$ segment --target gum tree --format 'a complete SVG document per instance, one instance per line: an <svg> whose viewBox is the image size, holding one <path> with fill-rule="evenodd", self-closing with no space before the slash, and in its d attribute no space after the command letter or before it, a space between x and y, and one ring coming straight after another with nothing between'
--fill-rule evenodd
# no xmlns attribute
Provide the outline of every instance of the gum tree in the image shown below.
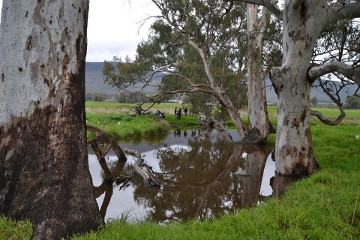
<svg viewBox="0 0 360 240"><path fill-rule="evenodd" d="M161 89L159 95L151 99L158 102L166 95L180 93L205 93L210 95L218 101L226 110L233 121L240 135L245 137L248 128L240 117L238 106L229 93L240 85L244 72L244 67L246 52L241 50L246 46L246 32L238 29L245 29L246 23L243 9L237 8L227 12L227 4L216 1L187 0L182 1L155 0L151 1L159 8L161 14L152 26L148 41L138 44L136 60L132 62L128 60L123 61L117 61L117 71L111 63L105 63L104 69L105 81L113 85L121 88L131 81L148 83L151 76L157 72L167 73L166 81L171 82L170 87Z"/></svg>
<svg viewBox="0 0 360 240"><path fill-rule="evenodd" d="M332 1L320 0L316 1L310 0L286 0L283 10L279 9L276 4L277 1L255 0L239 0L243 2L260 5L264 6L276 16L283 21L283 57L281 66L272 68L271 73L271 79L278 95L278 120L275 150L276 170L279 174L286 175L307 175L313 173L318 165L315 159L312 143L310 128L310 93L311 87L315 79L331 72L337 72L346 75L354 81L358 81L359 71L359 67L351 65L353 63L341 62L335 59L325 64L311 67L310 63L313 53L315 44L321 33L331 24L344 19L349 19L360 17L360 3L355 1L344 1L340 3Z"/></svg>
<svg viewBox="0 0 360 240"><path fill-rule="evenodd" d="M275 132L269 120L267 107L265 77L269 72L264 70L264 60L263 51L265 38L265 34L269 34L270 13L267 9L263 7L262 10L259 6L251 4L247 4L247 26L248 38L247 42L248 46L247 53L248 51L247 60L247 76L248 90L247 94L248 100L248 115L250 128L257 128L261 137L265 140L269 134ZM272 42L271 44L269 51L276 45Z"/></svg>
<svg viewBox="0 0 360 240"><path fill-rule="evenodd" d="M85 79L86 32L89 2L85 0L37 1L22 0L16 1L5 0L3 3L0 36L0 73L2 82L0 100L0 212L14 219L30 219L33 225L33 239L57 239L70 236L75 233L85 232L99 227L99 212L95 199L87 159L85 113Z"/></svg>

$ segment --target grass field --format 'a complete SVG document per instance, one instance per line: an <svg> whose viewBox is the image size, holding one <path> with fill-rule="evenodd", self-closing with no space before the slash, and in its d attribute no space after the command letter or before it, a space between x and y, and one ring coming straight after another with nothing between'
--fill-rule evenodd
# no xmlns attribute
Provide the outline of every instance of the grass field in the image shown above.
<svg viewBox="0 0 360 240"><path fill-rule="evenodd" d="M134 113L134 111L130 111L138 104L117 103L109 102L104 102L86 101L85 106L87 111L96 110L100 110L104 112L108 111L109 112L127 112ZM173 103L159 103L161 104L156 104L151 107L152 110L155 110L166 111L166 113L173 113L176 106L177 108L181 107L182 109L186 105L182 105ZM141 106L143 107L141 108L145 109L149 108L152 104L145 104Z"/></svg>
<svg viewBox="0 0 360 240"><path fill-rule="evenodd" d="M332 117L336 117L340 115L340 113L338 109L336 108L312 108L312 110L318 111L322 113L325 116ZM345 110L346 118L358 118L360 122L360 110L349 110L347 109ZM275 106L268 106L268 114L273 117L277 115L277 107Z"/></svg>
<svg viewBox="0 0 360 240"><path fill-rule="evenodd" d="M100 102L86 101L87 116L86 114L87 123L101 128L110 135L119 139L127 139L131 137L153 137L160 134L160 135L173 128L191 128L198 127L197 116L183 116L179 121L173 113L175 107L185 107L182 105L171 103L165 103L157 104L152 107L152 110L158 109L159 110L166 113L166 122L159 120L156 116L151 114L146 116L135 116L133 111L129 111L137 105L135 104L123 104L107 102ZM345 110L346 116L343 122L349 122L360 123L360 110ZM331 118L336 118L340 112L336 109L324 108L317 109L313 109L319 111ZM269 106L268 111L271 118L271 122L276 126L277 107L273 106ZM247 110L245 108L242 112L243 121L247 124L248 122L246 115ZM226 123L229 128L234 128L233 122L229 119ZM150 106L149 104L143 106L144 109ZM314 116L312 120L316 119Z"/></svg>
<svg viewBox="0 0 360 240"><path fill-rule="evenodd" d="M355 137L360 134L360 123L351 119L347 119L337 126L327 126L316 120L311 120L311 125L315 155L321 169L311 176L293 183L285 195L278 200L274 198L269 200L255 208L239 210L236 215L225 215L219 219L202 221L193 220L183 223L174 222L161 226L148 221L138 224L130 224L120 220L111 221L96 232L81 236L74 237L73 239L210 239L334 239L360 239L360 204L358 199L360 188L360 140ZM31 235L31 224L27 222L12 222L0 216L0 239L29 239ZM350 118L360 118L360 111L346 111ZM95 114L91 117L87 121L100 121L107 117ZM329 116L336 116L336 109L320 109ZM119 120L121 127L127 121L123 114L119 119L114 115L114 123ZM135 125L140 124L135 122L137 118L142 122L147 121L146 117L135 117L128 121ZM179 124L178 120L169 116L169 126ZM192 124L197 119L183 118L184 124ZM275 135L271 135L268 140L274 142ZM268 111L276 113L276 108L271 107ZM271 119L272 123L276 125L276 119Z"/></svg>
<svg viewBox="0 0 360 240"><path fill-rule="evenodd" d="M114 102L102 102L86 101L86 108L88 111L95 110L110 111L108 112L115 111L124 112L128 111L136 106L136 104L112 103ZM170 113L174 112L175 107L180 107L184 109L185 105L170 103L159 103L161 104L156 104L151 108L154 110L166 111ZM336 108L312 108L312 110L320 111L323 115L331 117L337 117L339 114L339 110ZM346 118L360 118L360 110L345 110ZM268 112L270 116L277 116L277 106L268 106ZM149 104L144 104L143 107L144 109L151 106ZM245 113L248 111L245 109L241 112ZM246 114L243 115L246 117Z"/></svg>

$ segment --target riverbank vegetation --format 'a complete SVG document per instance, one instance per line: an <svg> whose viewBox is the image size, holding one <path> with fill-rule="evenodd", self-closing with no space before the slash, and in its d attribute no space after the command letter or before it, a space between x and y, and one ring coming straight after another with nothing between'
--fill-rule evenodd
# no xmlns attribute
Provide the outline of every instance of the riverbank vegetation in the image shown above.
<svg viewBox="0 0 360 240"><path fill-rule="evenodd" d="M339 126L329 127L314 119L311 123L315 154L321 169L311 176L293 183L285 195L278 199L275 197L252 209L242 209L235 215L225 215L219 219L209 219L202 222L194 220L183 223L173 223L160 226L149 221L138 224L128 224L125 219L110 221L102 230L74 239L356 239L360 238L360 213L358 200L360 183L360 152L359 147L360 141L357 137L360 133L359 123L349 120L342 122Z"/></svg>
<svg viewBox="0 0 360 240"><path fill-rule="evenodd" d="M190 114L179 119L174 114L174 108L183 108L186 106L173 103L163 103L154 105L149 111L148 109L149 115L135 115L134 109L137 104L124 104L108 102L101 102L87 101L86 106L87 112L86 116L87 124L97 126L113 137L117 138L119 140L125 140L131 137L142 138L140 137L148 138L164 134L172 128L195 128L199 126L198 120L198 116ZM360 110L345 110L346 116L343 122L349 122L360 123ZM324 115L331 118L336 118L339 114L338 108L314 108L313 110L319 111ZM270 120L274 127L276 127L277 106L269 106L268 109ZM165 121L152 113L157 110L165 113ZM244 123L248 125L247 113L246 108L242 113ZM226 127L230 128L234 128L234 123L229 119L226 123ZM143 106L143 109L149 108L152 105L148 104ZM313 124L317 123L315 116L313 118Z"/></svg>
<svg viewBox="0 0 360 240"><path fill-rule="evenodd" d="M360 138L360 124L357 119L360 114L355 112L346 112L354 115L337 126L327 126L316 120L312 120L311 124L315 155L321 168L313 175L293 183L284 196L268 200L254 208L241 210L235 215L225 215L219 219L209 219L202 222L194 220L183 223L175 222L161 226L151 222L151 220L137 224L126 223L126 217L121 220L112 220L96 232L82 236L74 237L74 239L360 239L360 209L359 205L360 169ZM29 239L31 235L31 224L27 222L13 222L0 217L0 239ZM147 116L130 117L132 123L143 121L144 126L150 124L145 122L149 120ZM336 109L324 109L327 113L336 115ZM121 115L120 126L126 123L125 115ZM168 117L169 122L178 120L174 118ZM93 118L105 116L94 114ZM196 123L196 119L188 118ZM271 134L270 139L275 137Z"/></svg>

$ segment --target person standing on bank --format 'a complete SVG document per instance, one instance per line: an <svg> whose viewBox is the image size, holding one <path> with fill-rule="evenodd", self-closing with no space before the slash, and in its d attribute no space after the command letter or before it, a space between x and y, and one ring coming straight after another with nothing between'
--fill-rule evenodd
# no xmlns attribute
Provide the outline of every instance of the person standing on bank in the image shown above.
<svg viewBox="0 0 360 240"><path fill-rule="evenodd" d="M177 112L177 119L180 119L182 114L181 108L179 108L179 110Z"/></svg>

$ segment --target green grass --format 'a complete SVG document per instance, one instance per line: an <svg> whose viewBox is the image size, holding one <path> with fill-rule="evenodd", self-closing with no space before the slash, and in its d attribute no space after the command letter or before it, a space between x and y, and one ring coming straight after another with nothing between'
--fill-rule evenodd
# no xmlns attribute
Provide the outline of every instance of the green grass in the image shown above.
<svg viewBox="0 0 360 240"><path fill-rule="evenodd" d="M176 115L172 114L169 114L165 116L167 122L174 128L178 127L185 128L192 128L197 127L199 126L198 117L196 116L183 116L179 119L176 118Z"/></svg>
<svg viewBox="0 0 360 240"><path fill-rule="evenodd" d="M336 117L340 115L340 111L336 108L312 108L312 110L319 111L325 116L334 117ZM346 118L356 118L360 120L360 110L356 109L357 110L352 110L346 109L344 110L345 112Z"/></svg>
<svg viewBox="0 0 360 240"><path fill-rule="evenodd" d="M130 224L123 221L111 221L103 230L73 239L360 239L360 207L357 206L354 224L352 221L357 193L360 183L360 141L354 137L360 134L360 128L355 125L353 121L346 121L338 126L332 127L326 126L318 121L312 121L312 129L314 149L317 160L321 167L319 171L309 177L293 183L284 196L280 198L278 212L280 222L276 223L276 199L271 199L253 209L242 209L235 215L224 215L221 219L209 220L202 222L194 220L183 223L173 223L160 226L150 222L146 222L138 224ZM275 135L270 135L269 141L275 141Z"/></svg>
<svg viewBox="0 0 360 240"><path fill-rule="evenodd" d="M0 239L3 240L21 240L30 239L30 238L32 234L32 227L30 222L28 221L15 221L9 220L2 216L0 216Z"/></svg>
<svg viewBox="0 0 360 240"><path fill-rule="evenodd" d="M340 115L340 111L336 108L312 108L312 110L318 111L322 113L325 116L334 118L339 116ZM352 110L344 109L346 117L344 118L357 118L360 122L360 110ZM273 116L277 115L277 107L275 106L268 106L268 112L269 116Z"/></svg>
<svg viewBox="0 0 360 240"><path fill-rule="evenodd" d="M127 111L135 107L137 104L114 103L110 102L102 102L86 101L85 105L87 110L100 110L107 111L105 110L112 111L123 111L121 112ZM173 103L161 103L159 104L155 104L152 108L153 110L168 111L173 114L175 107L184 108L184 105L177 104ZM335 117L339 116L340 112L337 108L312 108L312 110L319 111L325 116L330 117ZM360 122L360 109L355 110L351 110L345 109L346 118L355 118ZM277 106L268 106L268 112L269 116L273 116L277 115ZM144 104L143 107L145 109L151 105L149 104ZM247 113L247 109L244 109L243 112Z"/></svg>
<svg viewBox="0 0 360 240"><path fill-rule="evenodd" d="M243 209L234 215L225 215L219 219L202 221L193 220L183 223L172 223L162 226L149 222L145 222L137 224L131 224L118 220L114 220L110 222L100 230L83 236L74 237L74 239L220 239L334 239L360 239L360 201L355 210L355 203L358 189L360 185L360 140L354 137L360 134L359 122L355 124L354 120L346 120L337 126L327 126L316 120L312 120L311 125L315 155L321 169L311 176L293 183L284 196L279 199L278 211L276 205L276 199L271 199L253 209ZM0 239L28 239L31 235L31 227L29 222L11 222L0 216ZM107 121L105 128L110 127L120 121L120 126L141 124L137 120L145 124L135 130L150 125L146 121L154 121L144 116L129 119L124 115L115 115L111 117L106 115L94 114L94 116L87 115L88 123L92 121ZM189 117L178 120L168 114L167 118L171 125L191 124L197 120ZM276 140L274 134L269 136L268 141L272 143ZM356 117L360 117L356 111L352 113ZM276 127L276 119L270 120ZM279 221L277 224L276 217L277 212L279 217Z"/></svg>
<svg viewBox="0 0 360 240"><path fill-rule="evenodd" d="M150 222L138 224L129 224L122 221L111 221L103 230L73 239L360 239L359 226L351 226L352 216L359 177L355 172L345 173L337 170L325 169L299 182L294 183L285 196L280 199L278 211L279 222L276 221L276 199L272 199L254 209L242 209L235 215L225 215L221 219L209 220L201 222L195 220L184 223L173 223L163 226L159 226Z"/></svg>
<svg viewBox="0 0 360 240"><path fill-rule="evenodd" d="M87 124L93 125L99 127L111 136L118 139L141 138L141 137L148 138L152 137L166 133L170 129L170 125L165 121L151 115L149 116L133 116L126 114L116 114L94 113L87 113L86 118Z"/></svg>

